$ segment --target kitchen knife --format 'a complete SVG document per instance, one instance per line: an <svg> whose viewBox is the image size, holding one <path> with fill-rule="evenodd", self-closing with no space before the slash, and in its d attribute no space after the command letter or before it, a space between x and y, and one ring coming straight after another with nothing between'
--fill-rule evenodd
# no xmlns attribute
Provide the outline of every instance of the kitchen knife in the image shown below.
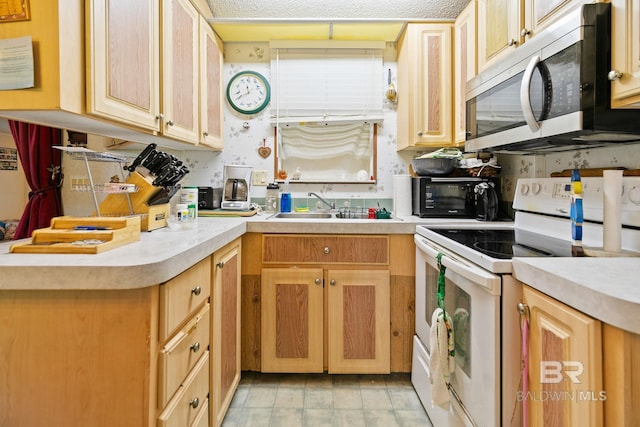
<svg viewBox="0 0 640 427"><path fill-rule="evenodd" d="M133 172L137 166L141 164L143 160L147 157L153 152L154 152L157 145L158 144L152 143L151 143L141 152L129 166L124 166L124 169L130 171L128 172Z"/></svg>
<svg viewBox="0 0 640 427"><path fill-rule="evenodd" d="M182 185L178 184L174 186L164 187L157 193L146 202L149 206L162 204L169 203L170 199L176 194Z"/></svg>

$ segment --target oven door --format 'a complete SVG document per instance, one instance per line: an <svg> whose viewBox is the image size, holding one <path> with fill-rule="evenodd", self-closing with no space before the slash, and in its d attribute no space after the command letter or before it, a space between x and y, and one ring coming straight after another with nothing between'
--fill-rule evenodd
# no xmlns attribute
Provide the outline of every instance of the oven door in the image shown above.
<svg viewBox="0 0 640 427"><path fill-rule="evenodd" d="M501 277L484 270L472 263L464 260L437 244L417 234L414 239L416 246L416 334L430 356L431 350L429 340L432 314L436 308L436 295L439 272L436 256L443 252L442 263L446 268L445 279L445 310L452 317L455 341L455 370L451 376L451 394L472 423L481 426L492 426L500 424L500 312ZM442 409L432 407L431 402L423 402L429 415ZM434 414L437 419L441 414Z"/></svg>

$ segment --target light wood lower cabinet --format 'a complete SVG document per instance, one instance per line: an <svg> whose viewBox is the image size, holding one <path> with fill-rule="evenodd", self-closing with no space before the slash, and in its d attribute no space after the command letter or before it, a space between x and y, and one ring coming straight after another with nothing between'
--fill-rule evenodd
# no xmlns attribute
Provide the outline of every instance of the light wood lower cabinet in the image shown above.
<svg viewBox="0 0 640 427"><path fill-rule="evenodd" d="M264 268L262 272L262 372L324 372L324 354L327 353L327 369L329 373L390 373L389 309L389 270L324 270L320 268Z"/></svg>
<svg viewBox="0 0 640 427"><path fill-rule="evenodd" d="M349 293L346 301L362 300L376 294L376 315L380 317L380 310L388 313L388 321L366 320L359 326L357 313L348 313L349 307L344 308L345 323L371 331L375 321L375 334L386 334L377 328L388 324L387 337L376 338L376 344L388 342L390 359L387 370L393 372L411 372L412 344L415 327L415 248L412 235L372 235L272 234L248 233L243 236L242 289L242 370L263 371L263 359L269 359L270 370L284 372L318 372L329 369L329 322L341 309L328 298L332 279L336 281L335 288L347 282L354 285L341 292ZM352 353L363 344L355 339L346 349ZM378 289L389 289L387 297L378 297ZM380 287L377 278L384 278L389 283ZM276 338L276 321L283 332ZM348 334L344 339L333 336L345 343L352 338ZM332 370L343 369L332 363ZM309 336L322 336L314 340ZM373 372L374 368L367 368L367 372ZM282 341L285 335L292 338ZM355 285L364 285L362 290ZM386 299L388 309L383 306Z"/></svg>
<svg viewBox="0 0 640 427"><path fill-rule="evenodd" d="M529 308L530 317L529 352L529 393L523 396L529 406L529 426L601 426L603 422L603 393L601 322L585 315L527 286L523 286L523 301Z"/></svg>
<svg viewBox="0 0 640 427"><path fill-rule="evenodd" d="M241 312L241 278L241 240L237 239L215 253L213 257L213 279L212 302L213 312L212 335L212 368L211 372L212 392L210 400L211 410L211 426L217 426L221 425L239 382L241 373L241 354L240 350L241 340L240 332Z"/></svg>
<svg viewBox="0 0 640 427"><path fill-rule="evenodd" d="M239 238L165 283L138 289L110 290L0 291L0 422L0 426L151 426L201 427L221 424L240 377L240 264L241 242Z"/></svg>
<svg viewBox="0 0 640 427"><path fill-rule="evenodd" d="M262 240L261 301L261 371L266 372L322 372L327 369L329 373L390 373L390 298L389 237L382 235L312 235L264 234Z"/></svg>

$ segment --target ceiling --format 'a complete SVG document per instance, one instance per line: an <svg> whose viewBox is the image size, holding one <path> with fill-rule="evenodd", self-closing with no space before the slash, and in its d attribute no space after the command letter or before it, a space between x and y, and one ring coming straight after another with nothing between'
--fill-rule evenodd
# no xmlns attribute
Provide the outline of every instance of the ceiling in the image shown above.
<svg viewBox="0 0 640 427"><path fill-rule="evenodd" d="M453 20L467 4L469 0L320 0L312 3L300 0L206 0L214 16L209 21L216 32L224 42L236 42L286 40L374 40L396 41L408 21Z"/></svg>

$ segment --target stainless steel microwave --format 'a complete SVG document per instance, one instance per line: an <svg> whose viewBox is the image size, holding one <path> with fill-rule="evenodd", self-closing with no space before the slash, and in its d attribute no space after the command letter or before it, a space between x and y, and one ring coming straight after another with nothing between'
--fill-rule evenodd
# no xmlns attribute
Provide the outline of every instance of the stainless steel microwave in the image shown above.
<svg viewBox="0 0 640 427"><path fill-rule="evenodd" d="M562 18L513 51L510 56L469 81L466 88L466 126L467 134L465 151L478 151L538 153L564 151L627 142L640 141L640 110L610 109L611 83L608 78L611 53L611 6L607 3L585 4Z"/></svg>

